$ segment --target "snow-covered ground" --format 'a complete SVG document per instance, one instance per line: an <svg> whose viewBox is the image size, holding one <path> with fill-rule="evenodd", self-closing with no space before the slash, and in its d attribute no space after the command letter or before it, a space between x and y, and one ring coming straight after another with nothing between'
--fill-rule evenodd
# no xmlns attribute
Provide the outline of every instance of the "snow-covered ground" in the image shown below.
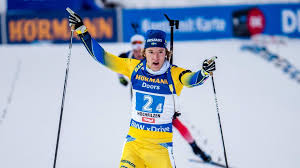
<svg viewBox="0 0 300 168"><path fill-rule="evenodd" d="M300 85L272 63L268 62L260 56L247 51L241 51L241 46L249 41L235 40L217 40L219 41L183 42L175 42L174 47L175 58L174 62L179 66L193 70L199 69L204 59L215 55L218 56L215 82L229 164L237 168L300 168L299 158L300 154L300 122ZM59 118L68 49L68 45L39 44L35 45L0 45L0 168L52 168ZM72 54L62 127L61 138L57 163L57 168L97 168L102 167L111 168L118 167L123 144L129 126L130 112L129 89L120 85L116 74L94 61L81 44L73 44ZM215 160L221 158L224 163L222 145L211 81L209 78L204 85L196 88L185 88L182 93L181 102L182 121L190 130L202 148L212 155ZM174 150L175 160L178 168L208 168L213 166L192 163L187 160L195 157L187 144L176 130L174 136ZM300 40L289 40L286 45L279 46L270 44L269 49L290 61L296 68L300 69ZM12 98L12 103L7 107L7 112L3 113L15 74L17 70L18 60L21 61L20 71ZM129 44L102 44L106 50L118 54L129 49Z"/></svg>

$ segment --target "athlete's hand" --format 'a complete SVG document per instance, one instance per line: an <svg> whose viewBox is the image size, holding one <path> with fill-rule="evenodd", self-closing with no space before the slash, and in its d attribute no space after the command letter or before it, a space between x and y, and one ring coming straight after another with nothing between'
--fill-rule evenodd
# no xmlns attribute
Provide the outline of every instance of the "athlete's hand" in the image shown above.
<svg viewBox="0 0 300 168"><path fill-rule="evenodd" d="M119 80L122 85L127 86L128 85L128 81L123 77L119 77Z"/></svg>
<svg viewBox="0 0 300 168"><path fill-rule="evenodd" d="M208 59L210 60L206 59L203 63L202 66L203 71L204 69L204 73L208 75L209 74L216 70L215 63L214 59Z"/></svg>
<svg viewBox="0 0 300 168"><path fill-rule="evenodd" d="M80 34L81 34L87 31L86 27L84 26L82 18L77 14L69 8L65 9L68 11L69 15L69 26L76 30L77 33Z"/></svg>

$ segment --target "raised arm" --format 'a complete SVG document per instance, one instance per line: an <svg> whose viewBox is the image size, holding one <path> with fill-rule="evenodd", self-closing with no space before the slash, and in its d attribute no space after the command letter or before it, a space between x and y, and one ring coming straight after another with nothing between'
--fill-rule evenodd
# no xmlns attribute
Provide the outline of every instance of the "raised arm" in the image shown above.
<svg viewBox="0 0 300 168"><path fill-rule="evenodd" d="M134 67L130 64L134 64L136 61L138 63L139 61L134 60L126 58L121 58L110 53L105 51L102 47L102 46L97 43L95 39L92 38L88 32L84 32L86 33L79 34L79 36L82 42L89 53L96 61L102 64L112 70L116 72L124 75L128 77L132 69L134 69L130 67Z"/></svg>
<svg viewBox="0 0 300 168"><path fill-rule="evenodd" d="M179 78L179 79L184 86L191 87L197 86L203 84L205 80L209 77L209 74L204 72L203 70L200 70L196 72L186 71L184 71Z"/></svg>
<svg viewBox="0 0 300 168"><path fill-rule="evenodd" d="M181 91L183 87L184 86L188 87L192 87L197 86L203 84L208 77L209 77L210 73L214 71L215 69L215 61L211 60L205 60L203 63L202 68L201 70L194 72L175 66L173 66L171 70L172 76L176 91L177 95L180 95Z"/></svg>
<svg viewBox="0 0 300 168"><path fill-rule="evenodd" d="M184 86L190 87L197 86L203 84L205 80L209 77L210 73L213 73L211 72L215 71L215 62L214 60L215 58L209 60L207 59L203 62L202 69L196 72L186 71L185 71L180 74L179 79Z"/></svg>
<svg viewBox="0 0 300 168"><path fill-rule="evenodd" d="M82 42L89 53L95 60L103 65L116 72L124 75L130 78L131 72L132 72L134 67L139 63L139 60L130 59L126 58L121 58L110 53L105 51L102 47L96 40L92 38L83 22L79 15L75 13L72 11L70 11L69 21L71 25L73 25Z"/></svg>

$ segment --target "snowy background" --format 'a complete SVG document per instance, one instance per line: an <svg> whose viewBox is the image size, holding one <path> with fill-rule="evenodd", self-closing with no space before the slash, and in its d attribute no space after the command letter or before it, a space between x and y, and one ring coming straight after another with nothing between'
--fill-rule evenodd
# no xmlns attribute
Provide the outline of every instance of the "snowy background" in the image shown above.
<svg viewBox="0 0 300 168"><path fill-rule="evenodd" d="M175 65L197 71L201 66L203 60L212 56L218 56L215 82L229 164L237 168L299 168L300 144L300 122L300 83L292 79L280 69L260 56L250 52L241 50L241 46L252 42L245 40L219 40L215 41L206 41L174 42ZM0 45L0 52L0 168L51 168L53 163L66 65L66 60L68 53L68 45L39 44L35 45ZM92 59L82 44L73 44L72 53L62 127L61 138L57 163L57 168L92 168L105 167L109 168L118 167L124 140L128 129L130 118L130 111L129 89L120 85L116 74L107 69ZM181 97L182 122L190 129L198 144L216 160L220 159L224 163L222 146L211 80L209 79L201 86L194 88L184 88ZM208 168L213 166L189 162L189 159L198 159L193 154L189 146L176 130L174 136L174 150L175 160L178 168ZM299 71L300 65L300 40L287 40L285 45L268 44L268 49L291 62ZM106 44L102 46L107 50L117 55L129 49L129 44L122 43ZM11 91L12 95L11 103L7 103ZM15 81L15 88L12 92L12 86ZM20 70L15 80L18 68Z"/></svg>

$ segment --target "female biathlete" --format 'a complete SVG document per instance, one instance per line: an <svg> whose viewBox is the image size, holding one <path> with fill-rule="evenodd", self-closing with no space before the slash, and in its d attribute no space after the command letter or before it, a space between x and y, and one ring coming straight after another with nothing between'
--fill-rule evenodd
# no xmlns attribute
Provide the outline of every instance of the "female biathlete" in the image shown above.
<svg viewBox="0 0 300 168"><path fill-rule="evenodd" d="M209 77L209 73L215 71L215 62L206 60L203 62L202 69L196 72L192 72L188 70L172 65L167 61L170 53L167 49L166 36L165 32L158 30L147 30L143 54L146 59L140 60L125 58L121 58L105 51L89 34L80 17L76 13L71 12L69 18L70 25L74 28L90 55L97 61L112 70L128 77L131 81L133 90L132 107L132 113L129 130L123 150L120 163L120 168L171 168L176 166L173 158L172 145L172 126L173 116L178 109L178 104L177 99L181 92L183 86L191 87L200 85Z"/></svg>

